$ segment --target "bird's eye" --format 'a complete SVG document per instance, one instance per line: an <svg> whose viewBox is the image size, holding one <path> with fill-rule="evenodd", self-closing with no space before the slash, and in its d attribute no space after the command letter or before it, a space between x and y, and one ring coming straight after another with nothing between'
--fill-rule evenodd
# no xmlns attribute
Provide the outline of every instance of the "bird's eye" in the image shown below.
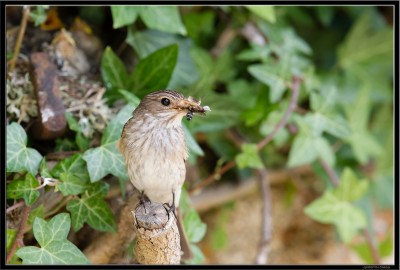
<svg viewBox="0 0 400 270"><path fill-rule="evenodd" d="M161 102L164 106L168 106L170 104L170 100L167 98L163 98L162 97Z"/></svg>

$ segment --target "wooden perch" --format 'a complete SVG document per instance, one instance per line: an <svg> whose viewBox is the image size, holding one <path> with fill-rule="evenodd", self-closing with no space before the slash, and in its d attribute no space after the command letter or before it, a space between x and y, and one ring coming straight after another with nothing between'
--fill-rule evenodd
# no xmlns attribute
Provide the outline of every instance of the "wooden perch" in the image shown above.
<svg viewBox="0 0 400 270"><path fill-rule="evenodd" d="M172 212L169 213L162 204L155 202L145 202L137 207L135 211L132 212L137 230L136 234L137 234L135 249L136 260L141 264L180 264L181 256L180 237L177 225L177 220Z"/></svg>

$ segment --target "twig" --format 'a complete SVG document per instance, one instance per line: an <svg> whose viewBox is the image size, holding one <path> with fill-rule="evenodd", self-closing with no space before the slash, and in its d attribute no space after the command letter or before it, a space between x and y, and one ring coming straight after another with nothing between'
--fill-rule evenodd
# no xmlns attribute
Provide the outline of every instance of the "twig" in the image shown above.
<svg viewBox="0 0 400 270"><path fill-rule="evenodd" d="M209 176L194 187L191 189L190 189L189 193L190 195L194 194L198 191L202 189L206 186L210 184L215 180L217 179L223 174L227 171L236 166L236 161L234 160L232 161L231 161L226 164L218 170Z"/></svg>
<svg viewBox="0 0 400 270"><path fill-rule="evenodd" d="M362 231L367 243L372 255L373 263L376 264L380 264L380 257L377 248L375 244L372 240L371 234L367 228L366 228ZM339 178L331 166L321 159L319 161L322 166L327 174L328 174L329 178L334 186L337 187L339 184Z"/></svg>
<svg viewBox="0 0 400 270"><path fill-rule="evenodd" d="M80 151L74 150L70 151L56 152L49 153L46 157L47 160L59 160L64 159L74 154L80 153Z"/></svg>
<svg viewBox="0 0 400 270"><path fill-rule="evenodd" d="M211 49L211 54L215 57L219 56L224 50L231 42L235 37L237 35L237 31L230 26L228 26L220 35L216 45Z"/></svg>
<svg viewBox="0 0 400 270"><path fill-rule="evenodd" d="M209 187L203 190L203 192L191 196L191 201L194 208L199 212L205 212L211 209L219 206L231 201L237 200L248 195L257 190L259 190L258 185L258 177L253 177L240 182L240 184L232 184L232 181L227 181L217 186ZM293 175L305 177L311 175L316 175L310 165L304 165L291 169L271 170L268 174L269 179L268 180L271 187L275 185L281 185L293 177Z"/></svg>
<svg viewBox="0 0 400 270"><path fill-rule="evenodd" d="M7 255L6 262L7 263L9 263L11 259L14 255L15 253L19 242L23 241L23 236L25 232L25 227L31 208L30 206L26 206L22 214L22 218L19 226L18 231L10 250Z"/></svg>
<svg viewBox="0 0 400 270"><path fill-rule="evenodd" d="M326 173L327 173L329 178L335 187L339 185L339 179L337 175L331 166L330 166L321 158L320 157L319 161L321 165L324 169Z"/></svg>
<svg viewBox="0 0 400 270"><path fill-rule="evenodd" d="M257 144L257 149L260 150L272 140L276 134L281 128L285 126L290 116L296 107L299 94L299 88L301 80L300 78L294 76L292 79L293 80L292 91L292 96L290 102L290 103L285 114L280 121L275 127L273 131L270 134Z"/></svg>
<svg viewBox="0 0 400 270"><path fill-rule="evenodd" d="M19 54L22 42L25 32L27 23L29 18L30 10L30 6L24 6L24 10L22 19L20 29L17 40L15 45L13 58L11 59L10 63L9 72L11 72L14 70Z"/></svg>
<svg viewBox="0 0 400 270"><path fill-rule="evenodd" d="M270 249L269 245L272 237L272 225L271 204L271 200L269 180L269 176L264 168L260 170L258 170L259 176L258 180L261 188L263 202L262 209L262 231L261 240L259 246L259 251L256 260L256 264L267 264L268 260L268 254Z"/></svg>
<svg viewBox="0 0 400 270"><path fill-rule="evenodd" d="M373 263L376 264L380 264L380 257L378 251L376 247L376 245L373 241L370 233L368 229L366 228L363 229L363 234L366 240L367 244L370 249L372 255Z"/></svg>
<svg viewBox="0 0 400 270"><path fill-rule="evenodd" d="M292 92L291 100L289 105L285 114L281 120L274 129L271 134L270 134L265 138L258 143L257 144L257 150L259 151L269 143L273 138L278 131L284 126L285 126L289 118L297 104L301 79L297 77L293 77ZM236 166L236 161L234 160L229 162L203 180L189 191L190 196L191 195L208 185L218 178L227 171L232 168Z"/></svg>
<svg viewBox="0 0 400 270"><path fill-rule="evenodd" d="M25 205L25 202L23 200L19 201L18 203L16 203L8 208L7 208L6 212L7 214L20 207Z"/></svg>

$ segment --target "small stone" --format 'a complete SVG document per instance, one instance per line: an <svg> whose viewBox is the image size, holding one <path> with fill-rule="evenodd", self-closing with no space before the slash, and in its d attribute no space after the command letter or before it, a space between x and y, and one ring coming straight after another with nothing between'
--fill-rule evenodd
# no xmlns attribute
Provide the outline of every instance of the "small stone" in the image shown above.
<svg viewBox="0 0 400 270"><path fill-rule="evenodd" d="M56 67L50 60L47 54L42 52L35 52L30 55L30 73L38 108L38 119L32 127L30 131L32 136L36 139L43 140L48 140L57 138L61 136L65 133L67 125L65 114L65 109L61 97L61 93L59 87L59 81Z"/></svg>

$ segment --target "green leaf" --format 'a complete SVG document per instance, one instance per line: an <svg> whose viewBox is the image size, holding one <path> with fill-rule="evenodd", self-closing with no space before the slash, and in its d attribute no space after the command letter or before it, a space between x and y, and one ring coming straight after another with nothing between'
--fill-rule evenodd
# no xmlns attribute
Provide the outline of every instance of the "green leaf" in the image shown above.
<svg viewBox="0 0 400 270"><path fill-rule="evenodd" d="M89 176L85 161L82 157L82 154L74 154L74 155L63 160L56 164L52 170L51 173L54 177L60 179L62 173L72 174L78 178L83 182L87 182L89 180Z"/></svg>
<svg viewBox="0 0 400 270"><path fill-rule="evenodd" d="M137 6L111 6L111 11L113 19L113 28L115 29L124 26L132 24L135 22L142 8L143 7Z"/></svg>
<svg viewBox="0 0 400 270"><path fill-rule="evenodd" d="M10 250L11 246L13 243L15 239L17 233L17 229L8 229L8 227L6 232L7 236L6 243L6 248L7 252Z"/></svg>
<svg viewBox="0 0 400 270"><path fill-rule="evenodd" d="M103 54L101 65L101 72L103 80L107 90L111 90L115 91L118 89L128 89L128 75L124 65L120 58L114 53L110 47L107 47Z"/></svg>
<svg viewBox="0 0 400 270"><path fill-rule="evenodd" d="M32 210L29 214L29 216L27 222L28 225L33 225L34 221L36 218L36 217L40 218L44 218L45 214L44 204L40 204L39 206Z"/></svg>
<svg viewBox="0 0 400 270"><path fill-rule="evenodd" d="M195 116L188 124L189 129L194 133L199 132L209 132L214 131L223 130L235 125L239 121L240 117L240 112L236 107L232 106L232 98L226 95L222 95L213 93L208 93L202 101L202 105L206 105L210 107L211 111L207 113L205 117L200 116L198 117Z"/></svg>
<svg viewBox="0 0 400 270"><path fill-rule="evenodd" d="M137 96L130 92L126 90L122 89L119 90L119 91L123 97L124 97L127 102L131 104L135 107L136 107L140 104L140 100Z"/></svg>
<svg viewBox="0 0 400 270"><path fill-rule="evenodd" d="M101 141L101 146L87 150L82 157L86 161L91 183L101 179L105 176L110 173L122 179L127 179L127 176L123 157L117 148L116 144L119 139L120 138L123 126L132 115L132 113L135 108L131 103L122 108L115 118L114 117L104 131Z"/></svg>
<svg viewBox="0 0 400 270"><path fill-rule="evenodd" d="M204 154L203 150L201 148L198 144L193 136L186 126L187 125L183 125L184 135L185 135L185 139L189 152L189 158L197 156L203 156Z"/></svg>
<svg viewBox="0 0 400 270"><path fill-rule="evenodd" d="M254 168L262 168L264 167L263 163L258 154L257 150L257 146L254 144L249 144L246 143L242 144L242 151L244 151L236 156L236 161L238 165L239 168L242 169L247 167Z"/></svg>
<svg viewBox="0 0 400 270"><path fill-rule="evenodd" d="M25 178L25 180L13 180L7 187L7 198L16 199L22 198L25 200L26 204L30 206L37 200L40 195L39 191L35 190L37 189L35 188L39 186L38 180L32 174L28 173Z"/></svg>
<svg viewBox="0 0 400 270"><path fill-rule="evenodd" d="M369 185L368 181L363 179L359 180L353 171L349 168L345 168L340 178L340 184L333 192L334 195L341 200L346 201L354 201L359 199L367 193Z"/></svg>
<svg viewBox="0 0 400 270"><path fill-rule="evenodd" d="M195 243L200 241L204 236L206 232L207 226L206 224L202 222L200 216L196 211L191 204L190 198L185 188L182 189L180 204L180 209L183 216L183 223L188 239L190 243Z"/></svg>
<svg viewBox="0 0 400 270"><path fill-rule="evenodd" d="M179 49L178 54L178 60L167 88L173 89L177 89L183 86L191 85L193 83L199 78L197 70L190 53L191 45L191 40L187 38L183 38L176 35L158 31L156 30L149 30L136 33L132 27L128 29L128 35L126 41L129 44L133 47L141 59L149 55L157 50L172 44L178 44Z"/></svg>
<svg viewBox="0 0 400 270"><path fill-rule="evenodd" d="M333 151L327 140L322 137L309 135L301 131L296 137L291 148L289 156L288 166L293 167L302 165L309 164L320 158L327 162L331 166L333 166L335 162L335 156Z"/></svg>
<svg viewBox="0 0 400 270"><path fill-rule="evenodd" d="M340 238L346 243L350 241L358 232L361 229L367 227L367 220L365 214L358 208L346 201L340 199L330 190L325 192L323 196L309 204L304 210L306 214L317 221L324 223L328 223L336 225Z"/></svg>
<svg viewBox="0 0 400 270"><path fill-rule="evenodd" d="M191 243L196 243L200 241L204 236L206 232L207 228L207 225L201 221L199 214L193 209L191 210L185 214L184 221L184 225L187 235L188 238Z"/></svg>
<svg viewBox="0 0 400 270"><path fill-rule="evenodd" d="M355 157L359 162L363 164L367 163L370 157L376 157L380 155L382 151L382 147L373 136L368 129L368 121L371 109L370 100L370 90L368 86L363 86L359 91L356 101L351 104L345 105L346 113L352 133L346 139L350 144L354 152Z"/></svg>
<svg viewBox="0 0 400 270"><path fill-rule="evenodd" d="M47 18L46 10L50 7L47 5L37 5L36 8L30 11L29 15L32 19L34 23L35 27L36 27L45 22Z"/></svg>
<svg viewBox="0 0 400 270"><path fill-rule="evenodd" d="M263 19L271 23L275 23L276 22L276 18L274 8L274 6L262 6L258 5L256 6L244 6L248 9L255 14L259 16Z"/></svg>
<svg viewBox="0 0 400 270"><path fill-rule="evenodd" d="M132 88L134 93L139 96L143 96L151 92L167 88L168 83L174 70L175 66L177 62L178 52L178 46L175 44L158 50L140 61L136 66L130 81L131 88Z"/></svg>
<svg viewBox="0 0 400 270"><path fill-rule="evenodd" d="M19 249L15 254L22 259L24 264L62 264L66 265L73 264L89 264L90 262L85 256L77 247L67 240L67 238L70 228L71 222L69 214L65 213L61 213L54 217L48 222L40 218L36 218L33 225L33 233L41 248L30 246L26 246Z"/></svg>
<svg viewBox="0 0 400 270"><path fill-rule="evenodd" d="M338 50L339 64L345 69L349 69L355 66L360 66L369 61L372 63L375 61L385 61L391 64L391 60L393 57L393 28L374 29L374 21L372 17L373 13L371 12L365 12L357 21L351 29L345 40Z"/></svg>
<svg viewBox="0 0 400 270"><path fill-rule="evenodd" d="M279 70L275 67L268 64L255 64L257 65L252 65L248 67L249 73L261 82L269 86L270 88L270 100L274 103L278 101L282 96L286 89L286 78L281 76L287 72L284 70Z"/></svg>
<svg viewBox="0 0 400 270"><path fill-rule="evenodd" d="M187 261L185 261L185 265L186 264L196 265L203 264L205 260L205 257L203 253L199 247L197 245L191 244L191 249L193 253L193 257L191 260Z"/></svg>
<svg viewBox="0 0 400 270"><path fill-rule="evenodd" d="M39 171L40 176L43 177L51 178L53 177L49 170L47 166L46 159L47 158L43 158L40 164Z"/></svg>
<svg viewBox="0 0 400 270"><path fill-rule="evenodd" d="M210 10L206 10L201 12L191 12L182 14L182 18L187 31L188 36L197 44L203 47L207 45L214 31L214 27L215 23L216 13Z"/></svg>
<svg viewBox="0 0 400 270"><path fill-rule="evenodd" d="M349 168L345 168L341 176L339 186L333 189L325 191L322 197L321 197L310 204L305 208L305 213L317 221L324 223L330 223L336 225L340 236L344 242L348 242L357 234L358 230L367 227L367 221L366 214L357 207L350 203L353 201L358 200L365 195L368 189L368 182L364 180L358 180L355 174Z"/></svg>
<svg viewBox="0 0 400 270"><path fill-rule="evenodd" d="M88 188L86 179L82 179L78 177L73 174L67 173L61 173L60 176L61 183L57 184L57 188L61 191L64 196L71 195L77 195L82 193Z"/></svg>
<svg viewBox="0 0 400 270"><path fill-rule="evenodd" d="M107 231L116 232L116 225L112 211L103 198L107 194L108 190L108 185L103 182L97 182L99 183L92 184L88 191L81 195L81 198L69 201L67 205L67 210L71 212L72 218L72 224L75 231L80 230L85 222L86 222L93 228L100 231Z"/></svg>
<svg viewBox="0 0 400 270"><path fill-rule="evenodd" d="M183 34L181 35L186 35L186 29L181 20L179 13L178 6L143 6L140 12L140 16L143 21L147 27L154 29L160 30L165 32Z"/></svg>
<svg viewBox="0 0 400 270"><path fill-rule="evenodd" d="M36 150L31 148L26 147L27 141L27 136L24 129L17 123L14 122L7 126L7 146L6 144L7 152L7 172L18 172L27 171L34 175L37 173L42 157L40 153Z"/></svg>

